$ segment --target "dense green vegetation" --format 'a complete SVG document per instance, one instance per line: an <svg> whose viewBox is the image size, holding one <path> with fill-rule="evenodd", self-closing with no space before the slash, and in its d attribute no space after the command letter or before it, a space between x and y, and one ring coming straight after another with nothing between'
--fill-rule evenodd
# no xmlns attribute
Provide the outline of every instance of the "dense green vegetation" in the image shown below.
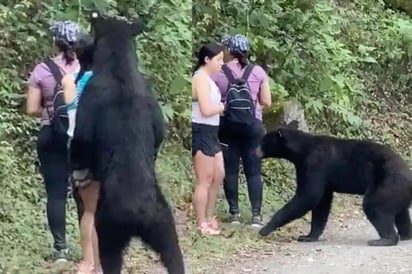
<svg viewBox="0 0 412 274"><path fill-rule="evenodd" d="M275 105L269 114L277 111L285 100L296 98L304 105L310 130L360 138L372 138L392 145L412 163L412 102L411 86L412 20L405 14L386 8L384 1L370 0L292 0L261 1L257 0L206 0L193 2L184 0L162 1L98 0L64 1L7 0L0 3L0 140L0 273L41 273L43 258L48 256L51 241L46 226L43 185L35 169L35 138L38 128L34 120L26 117L22 112L21 96L26 90L25 82L35 63L51 52L51 41L47 31L50 19L77 19L87 28L87 9L95 5L107 11L140 16L148 23L149 31L138 38L138 49L141 70L150 78L169 122L168 142L164 146L158 165L162 187L175 206L190 215L192 176L190 153L189 89L193 56L202 41L216 40L226 32L247 34L253 45L253 59L266 67L270 76ZM278 207L293 189L293 172L288 164L270 161L266 165L265 213ZM209 255L219 256L245 244L246 239L232 235L224 240L201 240L193 236L193 268L207 259ZM77 249L77 227L71 200L69 207L69 241ZM226 203L219 204L220 217L224 217ZM249 207L246 194L242 194L245 213Z"/></svg>
<svg viewBox="0 0 412 274"><path fill-rule="evenodd" d="M193 9L194 39L193 52L199 49L199 45L207 40L219 40L224 33L244 33L250 38L252 45L252 57L256 62L265 66L272 80L272 89L275 105L265 116L272 115L282 107L282 102L291 98L298 99L304 106L310 131L360 138L369 138L389 144L395 148L412 163L412 99L411 86L412 20L406 15L387 8L383 1L369 0L342 1L338 0L287 0L265 1L219 0L221 1L197 1ZM265 212L268 213L282 205L294 188L293 180L294 175L290 165L279 161L265 161ZM223 250L219 240L196 241L193 250L194 255L192 262L204 260L203 250ZM247 240L243 233L228 236L228 244L219 256L223 256L226 251L230 252L249 244L256 245L256 239ZM243 191L243 209L248 219L249 206L246 191ZM221 210L222 215L227 204L222 203Z"/></svg>
<svg viewBox="0 0 412 274"><path fill-rule="evenodd" d="M35 169L35 139L38 129L35 120L27 118L22 111L21 96L26 90L26 81L30 71L35 64L51 52L52 41L47 29L51 20L71 19L80 22L88 29L87 18L88 14L87 9L95 5L100 9L115 13L128 14L135 17L134 10L146 21L149 31L139 37L138 50L141 70L149 77L156 93L163 106L164 113L169 123L168 141L162 150L158 166L164 173L160 174L162 184L169 197L177 197L172 201L174 206L184 206L190 198L191 188L190 152L181 149L183 144L187 148L191 137L189 124L190 104L188 98L190 83L191 60L189 54L191 47L191 1L111 1L36 1L32 0L18 1L0 1L0 62L0 185L1 190L0 207L0 273L34 273L44 264L43 257L49 256L51 240L45 216L45 196L43 184ZM69 242L74 249L78 250L77 239L78 232L73 202L70 198L69 213Z"/></svg>

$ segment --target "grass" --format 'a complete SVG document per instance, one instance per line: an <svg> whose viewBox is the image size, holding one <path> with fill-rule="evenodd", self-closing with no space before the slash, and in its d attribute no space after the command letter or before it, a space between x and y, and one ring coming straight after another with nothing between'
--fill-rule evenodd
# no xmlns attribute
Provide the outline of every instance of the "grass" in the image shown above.
<svg viewBox="0 0 412 274"><path fill-rule="evenodd" d="M193 242L194 242L193 249L192 266L195 270L192 274L222 273L224 272L212 272L218 269L233 270L229 273L235 273L233 268L238 270L243 264L258 263L261 258L281 253L282 248L285 244L296 240L299 235L308 233L310 226L310 213L302 218L294 221L278 230L265 238L259 236L257 232L247 226L235 227L224 223L223 236L217 237L202 237L198 235L194 235ZM349 217L353 215L348 208L354 208L355 203L351 196L340 195L334 204L331 215L340 215L340 218L346 218L341 215L344 211Z"/></svg>
<svg viewBox="0 0 412 274"><path fill-rule="evenodd" d="M258 251L265 247L268 243L268 238L263 238L259 236L256 229L251 228L249 223L251 218L250 205L247 194L247 188L244 176L240 176L239 193L239 204L241 215L242 225L232 225L228 223L228 206L226 201L223 196L219 199L216 212L217 218L221 221L222 235L215 237L206 237L202 236L194 229L192 229L192 268L196 271L192 272L198 274L205 272L210 265L227 260L231 257L241 253L249 253L254 251ZM264 188L264 198L262 212L265 222L272 216L273 212L280 208L284 204L285 200L291 197L292 191L284 191L283 198L276 193L276 189L266 186ZM192 220L192 228L196 227Z"/></svg>

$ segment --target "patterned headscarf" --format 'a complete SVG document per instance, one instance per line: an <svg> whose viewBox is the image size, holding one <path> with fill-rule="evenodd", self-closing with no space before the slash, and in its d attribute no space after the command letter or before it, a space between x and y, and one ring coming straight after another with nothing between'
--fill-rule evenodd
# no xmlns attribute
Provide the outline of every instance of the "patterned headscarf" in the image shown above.
<svg viewBox="0 0 412 274"><path fill-rule="evenodd" d="M50 28L56 41L62 42L67 45L68 45L72 44L78 40L79 36L82 32L80 27L77 23L70 21L57 21L59 22L54 22Z"/></svg>
<svg viewBox="0 0 412 274"><path fill-rule="evenodd" d="M241 53L248 52L250 49L250 45L248 40L244 35L238 34L231 36L227 34L221 38L221 43L227 47L230 53Z"/></svg>

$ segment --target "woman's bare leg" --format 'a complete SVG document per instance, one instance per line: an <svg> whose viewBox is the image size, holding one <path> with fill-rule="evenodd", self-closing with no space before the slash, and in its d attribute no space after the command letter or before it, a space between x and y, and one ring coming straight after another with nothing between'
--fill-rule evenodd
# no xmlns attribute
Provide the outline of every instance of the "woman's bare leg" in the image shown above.
<svg viewBox="0 0 412 274"><path fill-rule="evenodd" d="M211 222L212 226L216 229L217 229L217 223L215 223L214 218L214 213L216 205L216 202L219 191L219 189L222 185L224 177L224 169L223 156L222 152L220 152L215 155L214 160L214 169L213 180L208 193L208 201L206 211L206 217L209 222Z"/></svg>
<svg viewBox="0 0 412 274"><path fill-rule="evenodd" d="M196 184L194 194L194 205L197 218L197 223L199 227L203 224L207 222L206 214L206 210L208 201L208 192L213 180L214 164L214 157L207 156L200 151L198 151L194 157L193 162L196 178Z"/></svg>
<svg viewBox="0 0 412 274"><path fill-rule="evenodd" d="M93 228L93 232L92 239L93 243L94 261L95 270L97 271L101 271L101 266L99 254L98 244L98 240L97 233L94 225Z"/></svg>
<svg viewBox="0 0 412 274"><path fill-rule="evenodd" d="M95 253L93 245L94 218L95 212L96 212L97 202L99 195L99 184L96 182L90 182L86 187L79 189L79 193L82 199L84 206L84 211L83 215L81 219L80 228L80 236L81 246L83 258L80 268L94 267L95 263ZM81 269L78 271L82 273L86 273L88 272Z"/></svg>

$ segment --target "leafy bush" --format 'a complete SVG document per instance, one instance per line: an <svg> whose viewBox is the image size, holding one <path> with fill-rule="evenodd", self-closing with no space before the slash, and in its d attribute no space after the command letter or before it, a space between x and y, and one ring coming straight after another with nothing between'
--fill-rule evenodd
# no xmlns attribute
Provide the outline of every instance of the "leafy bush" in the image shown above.
<svg viewBox="0 0 412 274"><path fill-rule="evenodd" d="M212 5L207 2L199 3L194 6L194 52L199 48L199 44L206 39L218 40L224 33L241 33L248 36L252 45L252 59L266 68L272 80L273 94L277 101L287 97L296 97L305 105L310 117L319 124L324 121L329 127L341 130L347 126L364 126L359 108L368 100L366 89L375 85L380 79L363 80L365 76L378 73L387 73L388 67L402 68L398 63L408 61L412 36L410 31L412 24L409 18L401 16L390 10L385 10L382 1L333 1L328 0L312 1L303 0L297 1L257 1L250 3L239 0L235 1L225 1L221 0ZM403 73L403 81L401 85L411 78Z"/></svg>
<svg viewBox="0 0 412 274"><path fill-rule="evenodd" d="M25 116L23 112L23 95L26 89L26 80L35 63L51 53L52 40L48 32L49 23L53 20L74 20L80 22L86 29L88 12L93 7L113 14L120 13L136 16L133 12L137 11L147 24L149 31L138 38L138 49L141 71L147 75L161 103L169 125L169 136L160 157L158 164L165 173L160 174L162 186L170 197L177 197L172 201L179 205L181 197L188 197L191 192L191 179L186 169L182 168L182 163L189 164L190 159L187 151L181 149L183 143L188 148L190 135L189 116L190 107L188 98L189 82L190 58L187 54L191 47L191 33L190 28L191 4L187 1L136 1L92 0L76 1L37 1L29 0L19 1L7 0L0 3L0 57L2 65L0 71L0 185L2 191L0 202L0 247L0 273L42 273L43 258L50 254L51 238L47 225L45 210L45 192L41 178L36 170L36 157L35 142L39 126L36 121ZM75 251L78 247L78 230L73 201L70 200L68 211L68 241ZM172 156L165 158L165 153Z"/></svg>

